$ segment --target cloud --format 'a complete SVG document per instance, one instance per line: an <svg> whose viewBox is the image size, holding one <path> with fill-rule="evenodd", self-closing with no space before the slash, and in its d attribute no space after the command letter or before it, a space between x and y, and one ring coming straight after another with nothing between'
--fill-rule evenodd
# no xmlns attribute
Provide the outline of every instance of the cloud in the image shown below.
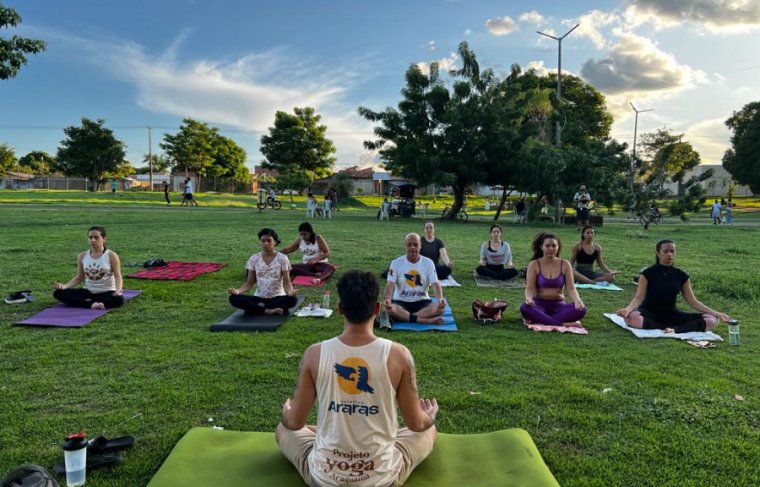
<svg viewBox="0 0 760 487"><path fill-rule="evenodd" d="M664 92L679 91L705 81L707 77L703 71L678 63L673 55L660 50L652 40L633 34L619 32L620 38L618 43L612 47L605 58L588 60L581 66L581 76L605 94L634 94L642 92Z"/></svg>
<svg viewBox="0 0 760 487"><path fill-rule="evenodd" d="M468 28L466 30L465 28L464 35L466 36L471 35L473 31L471 30L473 29Z"/></svg>
<svg viewBox="0 0 760 487"><path fill-rule="evenodd" d="M589 39L597 49L603 49L607 47L607 42L604 35L601 31L601 28L620 24L621 20L618 14L611 12L605 12L597 10L592 10L581 16L576 19L569 19L562 22L570 28L578 24L578 28L571 34L572 37L585 38Z"/></svg>
<svg viewBox="0 0 760 487"><path fill-rule="evenodd" d="M424 61L417 63L417 67L418 66L424 75L429 75L430 71L430 64L433 62L437 62L439 67L440 72L446 72L457 69L457 62L459 58L457 53L451 52L447 57L436 60L429 63Z"/></svg>
<svg viewBox="0 0 760 487"><path fill-rule="evenodd" d="M533 11L522 13L518 18L521 22L524 22L532 24L536 26L540 25L544 22L544 17L540 13L535 10L531 10Z"/></svg>
<svg viewBox="0 0 760 487"><path fill-rule="evenodd" d="M433 39L426 44L422 47L429 51L431 51L431 52L436 50L436 43Z"/></svg>
<svg viewBox="0 0 760 487"><path fill-rule="evenodd" d="M519 30L517 23L509 16L504 16L486 20L485 25L486 29L494 35L499 36L507 35Z"/></svg>
<svg viewBox="0 0 760 487"><path fill-rule="evenodd" d="M674 26L686 21L690 21L704 26L711 30L722 31L743 30L760 27L760 1L755 0L628 0L625 14L632 26L647 22L653 24L659 28Z"/></svg>
<svg viewBox="0 0 760 487"><path fill-rule="evenodd" d="M77 57L95 65L115 78L135 87L137 105L149 111L196 119L212 124L222 124L257 133L266 132L273 123L276 110L291 112L294 107L312 106L328 127L327 135L336 145L339 165L354 165L364 151L362 142L372 137L371 125L357 115L355 105L347 102L347 94L359 77L352 68L328 68L308 60L293 58L284 48L252 53L233 59L201 59L181 61L182 44L187 34L180 35L164 52L153 54L135 42L83 38L59 32L50 34L65 43L68 49L79 53ZM258 153L249 154L249 159L259 159Z"/></svg>
<svg viewBox="0 0 760 487"><path fill-rule="evenodd" d="M689 142L700 155L702 163L706 163L717 164L721 163L723 154L730 146L730 132L724 123L726 117L703 120L688 126L685 131L684 140Z"/></svg>

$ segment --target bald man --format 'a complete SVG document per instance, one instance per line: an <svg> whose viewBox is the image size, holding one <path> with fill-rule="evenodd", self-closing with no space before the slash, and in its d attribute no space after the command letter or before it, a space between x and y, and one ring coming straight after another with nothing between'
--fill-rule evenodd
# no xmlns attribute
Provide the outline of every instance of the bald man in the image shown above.
<svg viewBox="0 0 760 487"><path fill-rule="evenodd" d="M438 324L443 323L442 315L446 304L442 294L442 289L436 273L435 266L432 260L420 255L421 239L417 233L411 233L406 236L405 241L406 254L392 261L388 269L387 282L384 293L384 305L390 317L396 321L415 323L431 323ZM437 303L433 303L427 291L432 285L434 295L437 299Z"/></svg>

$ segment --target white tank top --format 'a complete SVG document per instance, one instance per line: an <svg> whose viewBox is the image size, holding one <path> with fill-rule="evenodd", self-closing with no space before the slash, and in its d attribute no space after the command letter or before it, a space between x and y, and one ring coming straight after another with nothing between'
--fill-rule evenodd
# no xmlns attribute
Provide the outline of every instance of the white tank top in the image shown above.
<svg viewBox="0 0 760 487"><path fill-rule="evenodd" d="M302 254L302 261L305 265L307 263L321 252L315 238L315 243L308 243L302 239L301 240L299 245L299 249ZM327 258L318 261L321 262L328 262Z"/></svg>
<svg viewBox="0 0 760 487"><path fill-rule="evenodd" d="M85 276L85 288L91 292L98 293L116 290L116 284L115 279L110 262L110 250L106 249L100 257L96 259L92 258L91 254L91 250L86 251L82 263Z"/></svg>
<svg viewBox="0 0 760 487"><path fill-rule="evenodd" d="M378 486L391 485L397 477L402 465L402 457L394 445L398 428L396 406L396 392L391 383L387 368L387 361L392 342L383 338L376 338L372 343L359 347L349 347L336 338L322 342L316 389L319 404L315 445L308 459L312 476L319 485L336 486L343 485L366 486Z"/></svg>

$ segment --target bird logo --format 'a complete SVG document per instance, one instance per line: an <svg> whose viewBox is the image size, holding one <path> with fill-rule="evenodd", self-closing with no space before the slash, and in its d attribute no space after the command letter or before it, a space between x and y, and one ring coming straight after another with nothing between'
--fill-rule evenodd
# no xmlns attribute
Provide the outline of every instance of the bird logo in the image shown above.
<svg viewBox="0 0 760 487"><path fill-rule="evenodd" d="M371 377L370 370L367 363L360 358L356 357L346 358L342 363L334 363L334 369L337 375L337 382L341 390L349 394L360 394L364 392L371 394L374 393L374 389L370 384Z"/></svg>
<svg viewBox="0 0 760 487"><path fill-rule="evenodd" d="M408 272L410 273L405 273L404 276L407 286L411 287L415 287L422 286L422 280L420 275L417 270L412 270Z"/></svg>

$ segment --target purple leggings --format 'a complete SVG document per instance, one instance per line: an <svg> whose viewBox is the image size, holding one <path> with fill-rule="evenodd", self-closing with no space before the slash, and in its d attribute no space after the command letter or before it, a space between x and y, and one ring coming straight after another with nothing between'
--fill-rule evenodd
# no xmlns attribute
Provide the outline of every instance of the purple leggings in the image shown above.
<svg viewBox="0 0 760 487"><path fill-rule="evenodd" d="M529 306L523 302L520 307L520 312L525 320L534 323L555 326L560 326L564 323L572 322L581 320L585 315L587 310L585 307L580 310L576 310L574 303L566 303L561 300L550 300L534 298L534 306Z"/></svg>

